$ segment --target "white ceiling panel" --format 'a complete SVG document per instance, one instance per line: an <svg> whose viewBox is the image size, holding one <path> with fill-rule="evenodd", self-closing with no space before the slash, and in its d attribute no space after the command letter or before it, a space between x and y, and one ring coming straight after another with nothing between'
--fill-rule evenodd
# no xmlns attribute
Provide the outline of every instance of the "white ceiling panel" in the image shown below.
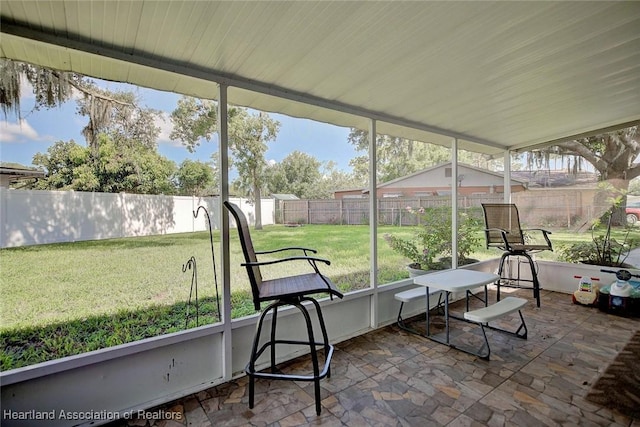
<svg viewBox="0 0 640 427"><path fill-rule="evenodd" d="M315 1L295 2L271 1L206 2L192 1L33 1L3 0L1 10L1 56L96 77L209 98L215 95L217 82L230 85L230 103L345 126L366 127L368 117L379 120L378 131L414 139L447 144L458 137L460 147L500 155L505 148L520 149L581 134L640 121L640 2L488 2Z"/></svg>

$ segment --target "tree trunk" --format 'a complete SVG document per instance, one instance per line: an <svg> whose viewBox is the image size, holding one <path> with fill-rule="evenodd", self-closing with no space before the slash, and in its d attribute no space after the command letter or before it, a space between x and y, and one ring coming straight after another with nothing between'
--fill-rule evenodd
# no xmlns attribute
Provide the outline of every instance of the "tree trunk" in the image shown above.
<svg viewBox="0 0 640 427"><path fill-rule="evenodd" d="M611 211L611 226L626 226L626 215L625 211L626 201L626 193L628 189L629 181L621 178L612 177L612 171L609 171L609 179L607 179L607 187L597 193L594 199L594 203L596 210L596 214L601 217L602 224L606 224L609 211Z"/></svg>
<svg viewBox="0 0 640 427"><path fill-rule="evenodd" d="M594 202L599 216L613 208L612 215L612 225L620 226L626 224L624 209L629 182L640 175L640 166L633 162L640 153L640 145L637 140L638 126L633 126L626 129L586 138L561 143L557 146L562 149L564 153L580 156L590 163L600 173L602 180L609 184L607 189L598 193Z"/></svg>
<svg viewBox="0 0 640 427"><path fill-rule="evenodd" d="M611 171L608 182L613 186L616 199L618 202L613 209L612 214L611 222L613 226L624 226L627 224L626 219L626 214L625 210L627 197L626 196L630 181L624 178L624 172L621 174L614 173L614 176L611 176ZM621 197L622 201L618 201Z"/></svg>
<svg viewBox="0 0 640 427"><path fill-rule="evenodd" d="M254 190L255 216L255 229L260 231L263 227L262 228L261 213L261 191L259 186L254 186Z"/></svg>

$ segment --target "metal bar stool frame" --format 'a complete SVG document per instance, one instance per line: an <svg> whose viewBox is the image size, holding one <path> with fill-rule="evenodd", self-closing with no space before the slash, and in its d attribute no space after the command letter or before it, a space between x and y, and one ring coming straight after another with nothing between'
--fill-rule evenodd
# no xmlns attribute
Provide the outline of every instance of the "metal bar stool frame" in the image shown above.
<svg viewBox="0 0 640 427"><path fill-rule="evenodd" d="M244 371L249 376L249 407L253 409L255 401L255 378L262 378L274 380L307 381L314 382L316 414L321 415L321 399L320 380L331 375L330 364L334 349L329 340L321 308L316 299L310 296L323 293L342 298L343 294L339 291L329 278L320 273L317 263L331 264L328 260L309 256L317 250L301 247L290 247L267 251L254 251L246 218L237 205L225 201L224 205L235 219L245 260L241 265L246 267L251 286L255 311L260 311L262 302L272 301L262 312L257 323L250 358ZM309 346L313 368L313 375L303 375L280 373L276 367L276 349L277 345L298 345ZM308 341L276 338L276 333L279 307L292 306L297 308L304 317ZM268 280L264 280L260 271L260 266L290 261L306 261L312 267L312 273ZM285 251L300 251L305 255L258 262L257 255L278 253ZM310 304L315 308L322 335L322 341L316 341L310 314L306 306ZM268 349L270 353L270 372L256 372L256 361ZM260 347L260 341L264 320L269 312L273 312L269 336L269 340ZM324 365L320 366L317 347L324 349Z"/></svg>
<svg viewBox="0 0 640 427"><path fill-rule="evenodd" d="M485 234L487 248L493 247L503 250L497 273L501 278L496 282L497 290L497 300L500 301L500 286L515 288L533 289L533 295L536 300L537 307L540 307L540 285L536 266L531 254L547 250L553 251L552 244L548 236L553 233L547 230L539 228L521 228L518 209L515 204L501 203L482 203L485 223ZM520 259L518 258L517 276L513 278L508 268L509 274L505 277L505 264L509 265L510 257L524 257L530 267L532 279L522 279L520 275ZM544 243L527 243L525 233L536 232L542 236ZM532 282L532 287L521 286L519 282Z"/></svg>

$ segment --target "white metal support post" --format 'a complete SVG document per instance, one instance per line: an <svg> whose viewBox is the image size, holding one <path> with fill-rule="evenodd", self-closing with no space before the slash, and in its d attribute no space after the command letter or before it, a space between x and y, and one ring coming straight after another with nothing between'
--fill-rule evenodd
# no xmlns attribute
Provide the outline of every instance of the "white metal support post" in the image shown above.
<svg viewBox="0 0 640 427"><path fill-rule="evenodd" d="M229 178L228 170L229 166L228 151L228 119L227 96L228 89L227 85L219 84L218 109L219 163L220 201L218 206L220 222L221 240L221 263L223 290L223 308L222 319L224 323L223 342L223 362L224 378L227 382L232 379L232 345L230 271L230 255L229 238L230 234L229 225L229 216L225 209L223 202L229 200Z"/></svg>
<svg viewBox="0 0 640 427"><path fill-rule="evenodd" d="M376 124L376 120L370 118L368 135L369 139L369 192L370 196L369 207L370 243L370 283L374 289L371 300L371 328L377 328L379 322L378 303L378 294L377 289L378 287L377 238L378 206L377 191L377 146L376 142L377 138Z"/></svg>
<svg viewBox="0 0 640 427"><path fill-rule="evenodd" d="M504 185L503 183L504 191L504 203L511 203L511 152L507 149L504 154Z"/></svg>
<svg viewBox="0 0 640 427"><path fill-rule="evenodd" d="M457 253L458 241L458 183L458 140L454 138L452 141L452 181L451 185L452 187L451 198L452 231L451 242L452 246L451 251L451 268L457 268L458 264L458 257Z"/></svg>

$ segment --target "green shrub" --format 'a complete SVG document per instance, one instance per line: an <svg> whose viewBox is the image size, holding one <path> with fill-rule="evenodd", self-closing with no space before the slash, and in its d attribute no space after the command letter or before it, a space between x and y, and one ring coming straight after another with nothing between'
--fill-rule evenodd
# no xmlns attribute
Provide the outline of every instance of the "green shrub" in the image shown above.
<svg viewBox="0 0 640 427"><path fill-rule="evenodd" d="M418 217L419 226L415 227L413 236L407 239L385 233L384 238L393 250L411 261L410 267L426 270L440 269L450 267L447 263L443 262L443 258L451 257L452 246L451 241L452 215L450 207L443 206L429 209L421 208L417 210L407 206L408 212ZM480 243L479 233L481 225L479 220L466 213L459 213L458 242L457 252L459 263L464 264L472 252Z"/></svg>

